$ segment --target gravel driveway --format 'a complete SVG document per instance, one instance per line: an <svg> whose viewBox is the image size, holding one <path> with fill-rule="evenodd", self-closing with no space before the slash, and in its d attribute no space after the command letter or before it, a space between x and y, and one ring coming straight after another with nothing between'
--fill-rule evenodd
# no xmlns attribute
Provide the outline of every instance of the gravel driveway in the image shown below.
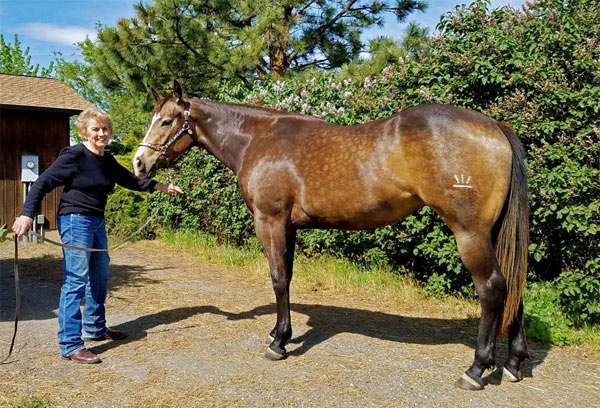
<svg viewBox="0 0 600 408"><path fill-rule="evenodd" d="M262 275L218 267L159 241L142 241L112 255L112 269L106 313L111 326L130 335L125 341L89 343L88 348L102 358L104 363L86 366L62 360L58 352L56 308L62 280L60 250L48 244L22 246L21 280L22 312L15 352L7 364L0 366L0 407L19 406L34 396L48 402L53 407L381 407L600 407L600 353L584 348L549 348L530 342L531 359L522 367L526 378L520 384L497 383L491 375L484 391L471 392L455 389L453 384L472 361L478 320L464 316L452 319L419 314L406 305L397 305L373 295L318 289L292 284L292 321L294 332L287 359L275 362L263 358L266 337L275 322L274 297L266 269ZM0 355L6 355L13 327L14 299L11 244L0 245ZM499 344L498 361L502 363L506 355L506 341Z"/></svg>

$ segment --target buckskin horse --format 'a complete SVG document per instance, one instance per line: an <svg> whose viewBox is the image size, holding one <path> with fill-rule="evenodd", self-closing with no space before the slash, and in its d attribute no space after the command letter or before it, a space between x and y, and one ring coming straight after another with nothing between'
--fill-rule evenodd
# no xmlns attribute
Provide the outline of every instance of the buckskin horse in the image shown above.
<svg viewBox="0 0 600 408"><path fill-rule="evenodd" d="M528 230L528 191L524 151L518 137L508 125L471 110L436 104L416 106L390 117L354 126L338 126L311 116L245 105L184 98L180 84L175 80L172 96L164 97L152 90L157 103L149 127L131 163L137 177L152 177L158 169L167 167L193 146L203 147L234 172L268 262L276 299L277 315L266 357L274 361L286 356L285 346L292 336L289 295L297 230L306 228L371 229L395 223L425 205L436 211L454 234L463 264L471 274L481 305L481 315L473 365L455 382L459 388L475 390L484 388L482 373L495 365L496 338L508 335L509 355L502 369L502 379L514 382L523 379L519 364L529 356L524 332L522 295L527 266Z"/></svg>

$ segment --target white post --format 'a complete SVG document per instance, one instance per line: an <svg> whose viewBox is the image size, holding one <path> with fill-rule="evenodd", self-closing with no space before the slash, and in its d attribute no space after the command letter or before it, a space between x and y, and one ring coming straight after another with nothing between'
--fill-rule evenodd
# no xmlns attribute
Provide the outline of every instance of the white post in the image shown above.
<svg viewBox="0 0 600 408"><path fill-rule="evenodd" d="M25 202L28 194L32 184L36 181L39 175L39 161L38 156L32 155L23 155L21 158L21 179L23 183L23 205ZM23 242L37 242L37 238L32 235L30 230L27 235L23 237ZM34 214L33 231L35 231L37 226L36 220Z"/></svg>

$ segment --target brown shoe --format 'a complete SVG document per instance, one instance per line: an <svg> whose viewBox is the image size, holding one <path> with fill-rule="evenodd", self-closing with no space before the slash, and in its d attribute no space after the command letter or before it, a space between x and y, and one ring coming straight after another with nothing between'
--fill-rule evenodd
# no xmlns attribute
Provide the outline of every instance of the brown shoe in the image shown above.
<svg viewBox="0 0 600 408"><path fill-rule="evenodd" d="M109 329L108 330L104 335L103 335L99 337L93 338L84 337L84 340L100 341L109 340L122 340L126 338L127 337L124 333L117 331Z"/></svg>
<svg viewBox="0 0 600 408"><path fill-rule="evenodd" d="M89 364L100 363L102 360L85 348L84 348L74 353L69 356L61 356L65 359L71 360L78 363Z"/></svg>

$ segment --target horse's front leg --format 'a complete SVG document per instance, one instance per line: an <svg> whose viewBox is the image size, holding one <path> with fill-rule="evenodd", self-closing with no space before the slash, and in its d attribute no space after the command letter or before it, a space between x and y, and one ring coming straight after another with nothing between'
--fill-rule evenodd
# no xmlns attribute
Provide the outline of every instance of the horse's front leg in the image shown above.
<svg viewBox="0 0 600 408"><path fill-rule="evenodd" d="M289 293L289 287L292 276L296 233L295 229L287 223L287 217L276 217L262 216L259 212L255 217L255 226L256 232L268 260L273 287L276 296L277 314L276 324L270 335L272 339L265 356L272 360L278 360L284 358L286 353L285 346L292 336L292 330L290 316Z"/></svg>

